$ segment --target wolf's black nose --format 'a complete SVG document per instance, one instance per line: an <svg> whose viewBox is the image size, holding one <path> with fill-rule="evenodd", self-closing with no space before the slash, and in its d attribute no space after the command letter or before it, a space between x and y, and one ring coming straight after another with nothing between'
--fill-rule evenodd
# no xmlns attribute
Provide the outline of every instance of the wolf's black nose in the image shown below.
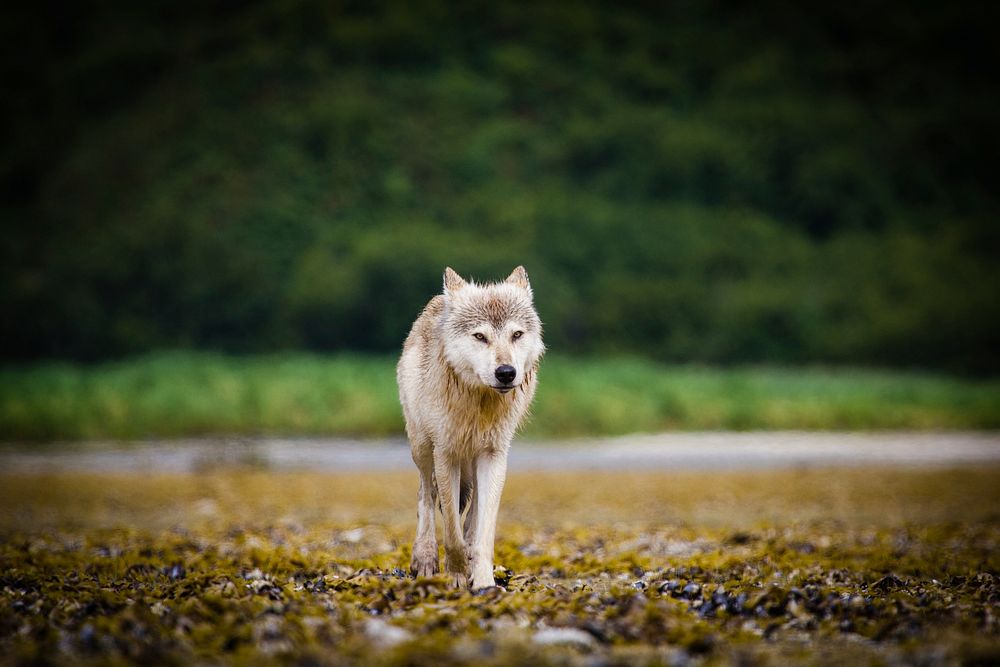
<svg viewBox="0 0 1000 667"><path fill-rule="evenodd" d="M497 380L505 384L509 384L513 382L516 376L516 372L515 368L509 365L500 365L495 371L495 375Z"/></svg>

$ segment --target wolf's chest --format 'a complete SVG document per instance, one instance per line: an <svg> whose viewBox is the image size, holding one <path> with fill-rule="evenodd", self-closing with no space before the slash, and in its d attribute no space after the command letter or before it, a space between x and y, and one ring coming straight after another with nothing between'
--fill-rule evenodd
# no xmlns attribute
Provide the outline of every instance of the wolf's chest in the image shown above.
<svg viewBox="0 0 1000 667"><path fill-rule="evenodd" d="M444 437L438 446L457 458L464 459L473 459L483 452L507 447L522 416L519 401L474 401L469 400L447 406L442 430Z"/></svg>

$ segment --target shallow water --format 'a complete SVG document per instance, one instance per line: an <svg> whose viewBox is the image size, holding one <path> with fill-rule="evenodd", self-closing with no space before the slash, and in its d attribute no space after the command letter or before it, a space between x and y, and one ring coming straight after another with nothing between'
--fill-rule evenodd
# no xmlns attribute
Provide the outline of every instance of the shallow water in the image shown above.
<svg viewBox="0 0 1000 667"><path fill-rule="evenodd" d="M535 442L515 441L509 457L511 470L715 470L772 469L808 467L897 466L911 467L972 465L1000 462L1000 433L924 433L686 432L609 438ZM412 462L404 439L364 440L341 438L246 438L56 444L41 446L8 446L0 451L0 469L9 472L68 471L187 472L219 468L258 468L271 470L370 471L411 469Z"/></svg>

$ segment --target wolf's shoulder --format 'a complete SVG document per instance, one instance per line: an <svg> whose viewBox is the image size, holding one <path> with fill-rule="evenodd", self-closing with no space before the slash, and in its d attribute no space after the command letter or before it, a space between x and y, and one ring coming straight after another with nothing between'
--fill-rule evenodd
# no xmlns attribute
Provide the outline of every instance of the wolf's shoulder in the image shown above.
<svg viewBox="0 0 1000 667"><path fill-rule="evenodd" d="M445 304L445 299L443 295L436 295L428 302L421 312L414 324L414 331L433 328L436 324L444 310Z"/></svg>
<svg viewBox="0 0 1000 667"><path fill-rule="evenodd" d="M435 296L427 303L418 319L422 319L428 317L436 319L441 314L444 309L445 297L439 294Z"/></svg>
<svg viewBox="0 0 1000 667"><path fill-rule="evenodd" d="M444 309L444 295L436 295L425 306L415 321L407 338L404 344L404 349L419 344L428 338L433 336L437 328L437 323Z"/></svg>

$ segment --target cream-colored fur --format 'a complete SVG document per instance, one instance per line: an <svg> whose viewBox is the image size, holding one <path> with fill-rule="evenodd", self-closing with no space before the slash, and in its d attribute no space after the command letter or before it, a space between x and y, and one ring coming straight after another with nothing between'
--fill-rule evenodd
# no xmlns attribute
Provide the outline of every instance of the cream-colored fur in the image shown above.
<svg viewBox="0 0 1000 667"><path fill-rule="evenodd" d="M417 527L410 569L416 577L438 573L438 551L435 533L435 504L442 512L445 567L455 585L477 589L493 585L493 553L497 515L506 473L507 455L514 433L527 413L535 392L538 362L544 351L540 321L534 308L527 273L519 265L504 282L482 285L465 281L449 268L444 269L444 293L431 299L410 330L397 369L397 379L412 456L420 474ZM512 366L517 374L509 385L497 379L497 369L501 366Z"/></svg>

